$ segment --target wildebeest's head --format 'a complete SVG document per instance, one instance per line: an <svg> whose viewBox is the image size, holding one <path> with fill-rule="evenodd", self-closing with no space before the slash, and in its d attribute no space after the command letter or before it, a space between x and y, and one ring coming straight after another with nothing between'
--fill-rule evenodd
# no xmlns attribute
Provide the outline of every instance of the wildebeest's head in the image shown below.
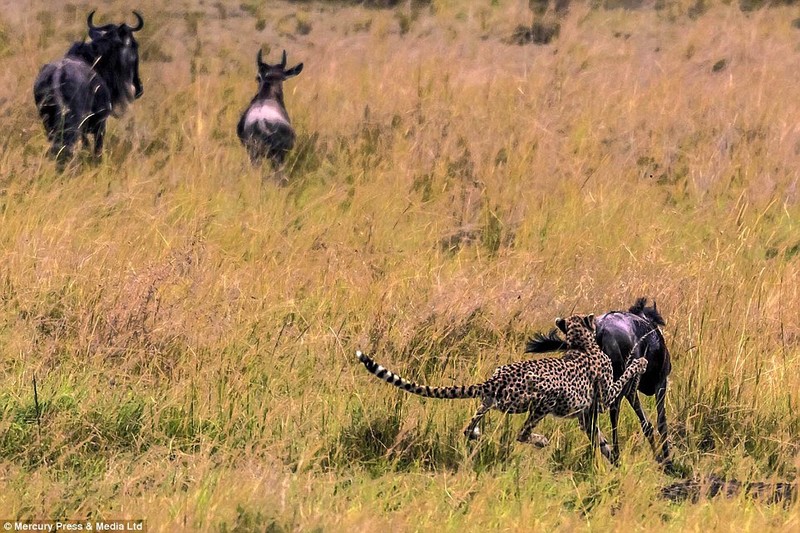
<svg viewBox="0 0 800 533"><path fill-rule="evenodd" d="M642 317L648 320L657 326L665 326L665 322L657 307L655 300L651 308L647 306L647 297L641 297L636 300L634 305L629 308L628 312Z"/></svg>
<svg viewBox="0 0 800 533"><path fill-rule="evenodd" d="M133 11L138 23L134 26L129 26L125 23L119 25L113 24L108 24L101 26L95 26L93 22L94 10L88 15L87 22L90 38L101 54L103 65L103 69L109 71L113 74L116 87L111 87L112 95L117 96L114 100L124 108L129 103L143 95L143 88L139 74L139 63L138 44L133 34L142 29L144 24L142 16L137 12Z"/></svg>
<svg viewBox="0 0 800 533"><path fill-rule="evenodd" d="M277 98L282 101L282 82L286 79L297 75L303 70L303 63L300 63L290 69L286 69L286 64L287 58L285 49L282 53L282 57L281 62L273 65L266 63L262 60L262 51L259 49L257 56L257 61L258 71L256 79L259 85L259 94L265 96Z"/></svg>

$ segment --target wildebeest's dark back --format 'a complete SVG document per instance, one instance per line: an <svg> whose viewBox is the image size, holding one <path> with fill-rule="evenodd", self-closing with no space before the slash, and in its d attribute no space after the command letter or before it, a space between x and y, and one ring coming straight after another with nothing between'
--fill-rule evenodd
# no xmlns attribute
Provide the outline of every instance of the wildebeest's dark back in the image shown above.
<svg viewBox="0 0 800 533"><path fill-rule="evenodd" d="M111 110L111 99L102 79L95 75L90 66L83 61L68 57L56 62L45 65L40 71L34 85L34 99L44 124L48 138L52 144L51 155L58 156L63 149L69 150L77 141L82 129L92 131L96 124L105 121Z"/></svg>

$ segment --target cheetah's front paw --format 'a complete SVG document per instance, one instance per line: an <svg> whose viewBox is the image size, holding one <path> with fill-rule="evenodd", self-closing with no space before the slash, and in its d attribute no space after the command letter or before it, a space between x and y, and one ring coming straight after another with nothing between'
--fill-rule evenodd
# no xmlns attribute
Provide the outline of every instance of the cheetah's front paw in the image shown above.
<svg viewBox="0 0 800 533"><path fill-rule="evenodd" d="M643 357L639 357L641 358L636 359L632 364L636 373L640 375L646 372L648 364L647 360Z"/></svg>

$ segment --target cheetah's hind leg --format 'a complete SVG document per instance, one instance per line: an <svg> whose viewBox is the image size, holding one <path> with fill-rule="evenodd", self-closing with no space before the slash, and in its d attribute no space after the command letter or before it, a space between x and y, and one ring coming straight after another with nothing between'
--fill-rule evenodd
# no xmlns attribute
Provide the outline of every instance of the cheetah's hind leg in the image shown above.
<svg viewBox="0 0 800 533"><path fill-rule="evenodd" d="M480 421L492 407L494 403L493 399L489 398L484 398L481 405L478 408L464 431L465 436L470 440L475 440L479 438L480 432L478 425Z"/></svg>
<svg viewBox="0 0 800 533"><path fill-rule="evenodd" d="M578 414L578 419L581 429L585 432L589 439L592 446L594 445L592 431L593 428L596 432L598 439L600 450L604 457L613 465L618 464L618 455L610 446L606 438L600 429L597 427L592 428L592 414L589 409Z"/></svg>
<svg viewBox="0 0 800 533"><path fill-rule="evenodd" d="M532 444L536 447L544 447L549 444L549 440L544 435L532 433L533 430L538 423L540 421L546 416L547 412L542 412L533 407L529 412L529 415L520 431L517 439L519 442Z"/></svg>

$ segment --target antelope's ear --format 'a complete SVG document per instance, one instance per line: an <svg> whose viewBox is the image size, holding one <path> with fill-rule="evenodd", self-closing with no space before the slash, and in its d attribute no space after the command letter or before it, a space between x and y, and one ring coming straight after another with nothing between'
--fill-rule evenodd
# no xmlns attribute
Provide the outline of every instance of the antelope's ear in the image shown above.
<svg viewBox="0 0 800 533"><path fill-rule="evenodd" d="M284 77L287 78L295 76L299 74L303 69L303 63L299 63L299 64L292 68L284 71Z"/></svg>
<svg viewBox="0 0 800 533"><path fill-rule="evenodd" d="M564 318L558 317L560 318L556 318L555 323L556 327L560 330L566 335L567 331L566 322Z"/></svg>
<svg viewBox="0 0 800 533"><path fill-rule="evenodd" d="M588 314L584 319L584 323L589 330L595 331L595 318L594 314Z"/></svg>

